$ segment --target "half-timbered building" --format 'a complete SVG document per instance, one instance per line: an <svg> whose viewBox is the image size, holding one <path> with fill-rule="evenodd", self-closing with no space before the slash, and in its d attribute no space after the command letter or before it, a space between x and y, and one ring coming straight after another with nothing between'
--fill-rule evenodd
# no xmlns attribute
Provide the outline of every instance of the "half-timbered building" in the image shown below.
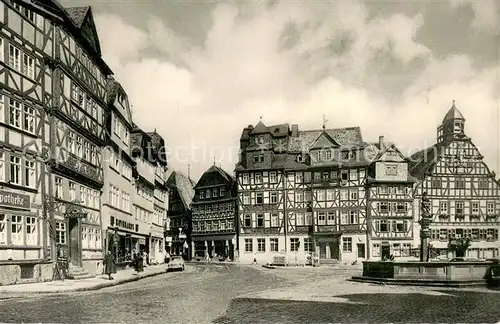
<svg viewBox="0 0 500 324"><path fill-rule="evenodd" d="M415 220L415 215L413 211L413 189L416 179L410 175L408 169L409 159L402 154L393 143L385 143L382 135L375 146L377 153L368 169L367 186L368 252L368 258L375 260L379 259L386 260L392 257L396 259L409 258L416 239L415 228L418 224Z"/></svg>
<svg viewBox="0 0 500 324"><path fill-rule="evenodd" d="M191 204L195 193L194 189L195 183L187 176L177 171L173 171L170 175L167 181L167 185L169 189L168 214L169 229L166 233L170 246L170 254L175 255L182 255L186 258L192 257L192 231Z"/></svg>
<svg viewBox="0 0 500 324"><path fill-rule="evenodd" d="M142 238L139 234L139 224L134 215L132 206L135 195L134 180L135 161L131 154L131 140L130 136L133 125L128 97L122 86L112 78L108 78L107 90L108 94L107 101L108 107L105 126L106 132L106 146L102 153L102 164L104 175L104 183L102 197L102 216L103 228L105 235L106 251L110 251L115 257L118 264L130 261L134 253L139 252L138 241Z"/></svg>
<svg viewBox="0 0 500 324"><path fill-rule="evenodd" d="M369 162L363 158L365 145L358 127L347 128L299 131L298 125L278 125L266 127L261 121L254 127L250 125L244 129L240 139L240 160L236 166L236 172L238 185L239 241L239 257L242 262L251 262L255 260L259 263L273 262L277 257L285 263L304 263L308 253L318 251L320 258L352 261L365 258L366 242L365 192L366 168Z"/></svg>
<svg viewBox="0 0 500 324"><path fill-rule="evenodd" d="M500 204L500 183L495 179L495 175L485 163L481 154L470 138L465 134L465 119L454 104L447 113L437 131L437 143L426 149L416 153L411 157L412 165L410 170L412 174L419 179L415 194L419 200L425 192L431 201L433 219L430 226L431 232L431 249L440 254L448 254L449 258L453 254L448 252L448 243L455 238L468 238L472 241L467 253L470 258L498 258L499 254Z"/></svg>
<svg viewBox="0 0 500 324"><path fill-rule="evenodd" d="M43 149L50 141L50 131L45 119L45 107L50 106L53 92L52 83L52 72L47 63L47 58L53 57L54 27L49 18L53 15L35 4L10 1L0 1L0 187L0 265L0 284L8 284L41 278L45 280L50 279L52 266L43 264L49 252L46 247L47 233L44 229L40 207L42 203L43 190L46 182L46 172L43 160Z"/></svg>
<svg viewBox="0 0 500 324"><path fill-rule="evenodd" d="M233 260L235 251L237 247L237 208L236 181L232 176L219 167L214 165L204 172L194 188L195 194L191 207L192 213L192 238L194 246L194 257L199 258L204 258L208 255L210 258L229 259Z"/></svg>
<svg viewBox="0 0 500 324"><path fill-rule="evenodd" d="M61 233L56 241L58 254L67 257L75 268L82 268L91 273L100 273L102 269L102 226L100 208L101 191L104 184L101 153L105 143L104 120L106 113L106 90L107 76L112 73L101 57L99 40L94 23L91 7L63 8L55 1L50 2L64 14L62 23L55 21L53 59L50 63L52 75L53 93L49 111L51 153L50 158L51 174L49 178L48 195L64 202L65 208L56 214L56 228ZM77 215L85 214L85 217L67 217L67 208L82 210Z"/></svg>

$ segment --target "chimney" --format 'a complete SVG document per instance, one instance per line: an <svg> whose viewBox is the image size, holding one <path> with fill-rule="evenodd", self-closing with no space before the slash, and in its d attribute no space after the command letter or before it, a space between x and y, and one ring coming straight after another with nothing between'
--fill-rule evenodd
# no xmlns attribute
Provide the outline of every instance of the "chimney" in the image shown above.
<svg viewBox="0 0 500 324"><path fill-rule="evenodd" d="M298 135L298 124L292 124L292 129L291 133L292 131L291 136L293 137L297 137Z"/></svg>
<svg viewBox="0 0 500 324"><path fill-rule="evenodd" d="M379 146L380 150L384 150L385 149L384 136L379 136Z"/></svg>

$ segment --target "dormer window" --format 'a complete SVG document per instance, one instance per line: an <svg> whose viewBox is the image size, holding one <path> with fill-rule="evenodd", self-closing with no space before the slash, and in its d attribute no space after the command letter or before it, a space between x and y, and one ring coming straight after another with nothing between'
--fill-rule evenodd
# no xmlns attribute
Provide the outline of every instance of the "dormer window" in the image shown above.
<svg viewBox="0 0 500 324"><path fill-rule="evenodd" d="M327 150L325 153L325 160L327 161L331 161L332 159L332 152L331 150Z"/></svg>
<svg viewBox="0 0 500 324"><path fill-rule="evenodd" d="M255 140L257 144L262 144L264 143L264 139L261 135L259 138L258 136Z"/></svg>
<svg viewBox="0 0 500 324"><path fill-rule="evenodd" d="M204 199L205 197L205 191L204 190L200 190L200 199Z"/></svg>
<svg viewBox="0 0 500 324"><path fill-rule="evenodd" d="M298 155L297 158L297 162L301 163L304 162L305 162L305 158L304 155L300 154L302 155Z"/></svg>
<svg viewBox="0 0 500 324"><path fill-rule="evenodd" d="M262 154L257 154L259 155L255 155L254 158L254 163L263 163L264 161L264 155Z"/></svg>
<svg viewBox="0 0 500 324"><path fill-rule="evenodd" d="M349 151L348 154L348 159L352 159L356 158L356 151Z"/></svg>

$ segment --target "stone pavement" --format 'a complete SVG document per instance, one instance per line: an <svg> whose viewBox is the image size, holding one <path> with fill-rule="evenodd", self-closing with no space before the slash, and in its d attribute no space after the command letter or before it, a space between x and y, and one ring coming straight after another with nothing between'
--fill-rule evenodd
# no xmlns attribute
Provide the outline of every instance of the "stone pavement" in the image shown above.
<svg viewBox="0 0 500 324"><path fill-rule="evenodd" d="M139 280L145 278L158 275L166 272L166 267L165 263L160 265L155 265L144 268L144 272L137 273L132 269L127 269L119 271L113 275L114 280L109 280L107 275L100 275L93 278L74 280L54 281L38 283L20 284L16 285L0 286L0 299L9 297L9 294L25 294L48 293L57 293L72 292L96 290ZM192 271L192 268L188 266L184 271L188 272Z"/></svg>

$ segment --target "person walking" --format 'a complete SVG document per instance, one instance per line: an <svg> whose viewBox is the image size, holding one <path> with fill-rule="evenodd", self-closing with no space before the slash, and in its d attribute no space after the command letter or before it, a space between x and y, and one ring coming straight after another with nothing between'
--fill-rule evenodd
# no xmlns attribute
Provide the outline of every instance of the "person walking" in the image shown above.
<svg viewBox="0 0 500 324"><path fill-rule="evenodd" d="M113 280L112 274L116 273L116 267L114 255L109 251L108 250L104 260L105 272L108 276L109 281L110 280Z"/></svg>
<svg viewBox="0 0 500 324"><path fill-rule="evenodd" d="M164 260L165 264L168 264L170 261L170 255L166 250L165 252L165 256Z"/></svg>

